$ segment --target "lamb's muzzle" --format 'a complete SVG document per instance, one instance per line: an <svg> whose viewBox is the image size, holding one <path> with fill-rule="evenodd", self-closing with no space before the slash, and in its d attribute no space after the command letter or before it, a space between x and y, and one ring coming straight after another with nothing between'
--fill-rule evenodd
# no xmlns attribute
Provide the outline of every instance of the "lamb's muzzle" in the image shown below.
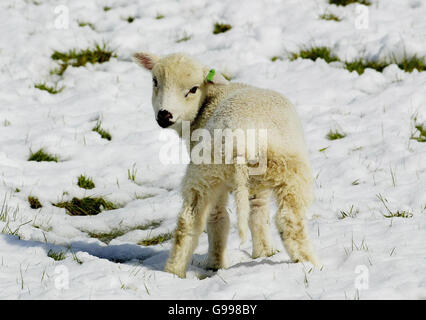
<svg viewBox="0 0 426 320"><path fill-rule="evenodd" d="M173 116L169 111L163 109L159 111L156 118L157 122L162 128L166 128L173 124L174 123L170 120L174 117Z"/></svg>

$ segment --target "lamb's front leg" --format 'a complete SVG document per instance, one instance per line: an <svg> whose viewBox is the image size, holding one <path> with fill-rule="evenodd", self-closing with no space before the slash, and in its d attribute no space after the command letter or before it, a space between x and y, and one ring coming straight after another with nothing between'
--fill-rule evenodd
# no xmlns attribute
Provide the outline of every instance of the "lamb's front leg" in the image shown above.
<svg viewBox="0 0 426 320"><path fill-rule="evenodd" d="M226 267L226 244L228 236L230 223L229 216L226 208L228 197L228 191L224 189L208 217L207 228L209 244L209 250L207 264L207 269L216 270Z"/></svg>
<svg viewBox="0 0 426 320"><path fill-rule="evenodd" d="M193 253L198 243L198 239L204 228L206 219L206 215L210 205L209 200L206 196L202 197L198 194L191 191L191 194L187 194L184 201L183 207L179 215L176 231L175 232L173 246L169 257L165 266L165 271L175 274L184 279L186 275L186 270Z"/></svg>

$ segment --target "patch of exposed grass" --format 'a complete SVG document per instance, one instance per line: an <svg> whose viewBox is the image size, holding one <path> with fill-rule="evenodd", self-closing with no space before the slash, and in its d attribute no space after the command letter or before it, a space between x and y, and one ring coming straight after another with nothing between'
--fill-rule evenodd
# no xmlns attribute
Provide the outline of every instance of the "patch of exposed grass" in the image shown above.
<svg viewBox="0 0 426 320"><path fill-rule="evenodd" d="M136 164L133 164L131 169L128 169L128 180L135 182L136 178L137 172Z"/></svg>
<svg viewBox="0 0 426 320"><path fill-rule="evenodd" d="M329 0L329 3L332 4L339 6L346 6L350 4L356 3L369 6L372 3L368 0Z"/></svg>
<svg viewBox="0 0 426 320"><path fill-rule="evenodd" d="M36 152L34 153L31 151L28 161L34 161L38 162L47 161L54 162L58 162L58 158L56 155L52 155L46 152L45 152L43 148L41 148Z"/></svg>
<svg viewBox="0 0 426 320"><path fill-rule="evenodd" d="M345 62L345 66L348 71L353 72L351 71L355 71L360 75L364 73L365 69L370 68L375 70L379 72L381 72L390 64L386 61L375 60L360 58L354 60L349 62Z"/></svg>
<svg viewBox="0 0 426 320"><path fill-rule="evenodd" d="M101 123L99 120L96 125L92 130L92 131L96 132L104 139L111 141L112 137L110 133L106 130L102 128L101 127Z"/></svg>
<svg viewBox="0 0 426 320"><path fill-rule="evenodd" d="M394 55L385 58L375 59L361 57L350 61L344 61L345 68L350 72L355 71L360 75L364 73L365 69L369 68L381 72L387 67L392 64L396 64L400 69L406 72L412 72L417 69L419 72L426 71L426 57L417 56L417 54L409 55L405 53L402 58L398 58ZM291 53L289 59L292 61L299 58L308 59L315 61L316 59L321 58L328 63L337 61L341 61L336 55L332 53L331 49L322 45L321 47L313 47L301 49L300 52ZM271 58L272 62L280 59L279 55Z"/></svg>
<svg viewBox="0 0 426 320"><path fill-rule="evenodd" d="M346 134L344 132L340 132L336 129L337 130L330 130L326 136L327 139L332 140L342 139L342 138L346 137Z"/></svg>
<svg viewBox="0 0 426 320"><path fill-rule="evenodd" d="M78 257L76 253L70 248L69 249L72 255L73 259L76 263L81 265L82 263L83 265L83 261L79 258Z"/></svg>
<svg viewBox="0 0 426 320"><path fill-rule="evenodd" d="M411 72L415 70L422 71L426 71L426 66L425 57L420 57L415 54L409 57L406 53L403 58L401 60L395 59L397 58L392 58L391 63L393 63L397 64L399 68L407 72Z"/></svg>
<svg viewBox="0 0 426 320"><path fill-rule="evenodd" d="M336 61L340 61L340 59L332 53L330 48L323 46L319 46L321 47L314 47L306 48L299 51L301 52L295 53L291 53L290 58L291 61L295 60L299 58L305 59L309 59L315 61L319 58L323 59L324 60L328 63L334 62Z"/></svg>
<svg viewBox="0 0 426 320"><path fill-rule="evenodd" d="M49 250L47 254L47 256L55 260L56 261L60 261L65 259L66 257L65 253L61 251L57 252L53 251L54 250Z"/></svg>
<svg viewBox="0 0 426 320"><path fill-rule="evenodd" d="M349 62L345 62L345 66L348 71L355 71L359 74L363 74L366 68L370 68L375 70L381 72L388 66L392 64L396 64L400 69L406 72L412 72L417 69L419 72L426 71L426 66L425 57L420 57L416 55L409 56L406 54L401 58L399 59L394 56L390 58L375 60L371 59L359 58Z"/></svg>
<svg viewBox="0 0 426 320"><path fill-rule="evenodd" d="M81 188L87 189L89 190L95 188L95 185L92 179L92 178L84 176L85 175L80 175L78 178L77 185Z"/></svg>
<svg viewBox="0 0 426 320"><path fill-rule="evenodd" d="M93 49L89 49L79 50L73 49L66 52L55 51L51 56L52 59L57 61L60 63L59 68L52 70L51 73L52 74L62 75L69 66L78 67L84 66L88 63L103 63L109 61L113 57L117 57L113 50L108 48L105 42L103 45L95 44Z"/></svg>
<svg viewBox="0 0 426 320"><path fill-rule="evenodd" d="M177 40L176 39L176 43L179 43L187 41L191 39L191 36L187 35L186 35L181 38Z"/></svg>
<svg viewBox="0 0 426 320"><path fill-rule="evenodd" d="M12 208L7 204L7 194L5 194L4 197L0 211L0 221L8 223L10 220L11 217L14 221L16 221L18 212L19 212L19 206L17 206L12 212Z"/></svg>
<svg viewBox="0 0 426 320"><path fill-rule="evenodd" d="M331 13L325 13L321 15L320 14L319 19L324 20L330 21L334 21L338 22L342 19L337 16Z"/></svg>
<svg viewBox="0 0 426 320"><path fill-rule="evenodd" d="M61 92L65 87L63 86L60 88L56 87L58 86L56 84L55 87L51 86L49 86L44 82L42 83L38 83L34 84L34 87L40 90L46 91L51 94L56 94Z"/></svg>
<svg viewBox="0 0 426 320"><path fill-rule="evenodd" d="M135 19L135 17L131 16L130 16L125 20L129 23L132 23Z"/></svg>
<svg viewBox="0 0 426 320"><path fill-rule="evenodd" d="M381 201L385 208L388 213L383 215L386 218L392 218L396 217L405 218L412 218L413 216L413 214L407 211L403 210L391 211L387 205L388 201L386 198L385 198L380 194L376 195L380 201Z"/></svg>
<svg viewBox="0 0 426 320"><path fill-rule="evenodd" d="M29 196L28 197L28 201L30 205L30 208L35 209L43 208L42 207L42 205L37 197Z"/></svg>
<svg viewBox="0 0 426 320"><path fill-rule="evenodd" d="M388 214L383 216L386 218L392 218L396 217L405 218L412 218L413 216L413 214L407 211L401 211L399 210L395 212L391 212Z"/></svg>
<svg viewBox="0 0 426 320"><path fill-rule="evenodd" d="M426 127L424 124L420 124L415 122L414 127L416 130L416 132L413 132L410 138L419 142L426 142Z"/></svg>
<svg viewBox="0 0 426 320"><path fill-rule="evenodd" d="M283 60L283 58L279 56L273 56L271 59L272 62L274 62L278 60Z"/></svg>
<svg viewBox="0 0 426 320"><path fill-rule="evenodd" d="M79 27L83 27L87 26L91 28L93 30L95 30L95 26L91 23L89 22L79 21L78 23Z"/></svg>
<svg viewBox="0 0 426 320"><path fill-rule="evenodd" d="M165 16L161 14L156 14L158 15L154 18L158 20L159 20L164 18Z"/></svg>
<svg viewBox="0 0 426 320"><path fill-rule="evenodd" d="M145 230L157 228L159 226L160 226L162 221L159 220L155 220L146 224L130 228L124 229L114 229L109 232L103 233L99 233L89 232L89 236L93 238L99 239L101 241L107 244L109 244L112 240L125 234L131 231L138 230Z"/></svg>
<svg viewBox="0 0 426 320"><path fill-rule="evenodd" d="M224 33L228 31L233 27L230 24L216 23L214 25L213 34L214 34Z"/></svg>
<svg viewBox="0 0 426 320"><path fill-rule="evenodd" d="M117 209L117 206L115 204L100 197L90 197L78 198L74 197L71 201L61 202L52 205L61 208L65 208L68 214L74 216L80 216L95 215L99 214L103 210L110 210Z"/></svg>
<svg viewBox="0 0 426 320"><path fill-rule="evenodd" d="M105 12L106 12L112 9L112 8L108 6L104 6L103 9Z"/></svg>
<svg viewBox="0 0 426 320"><path fill-rule="evenodd" d="M159 244L167 241L173 238L173 233L171 232L169 233L164 233L159 235L152 238L142 240L138 242L139 245L146 246L150 246Z"/></svg>
<svg viewBox="0 0 426 320"><path fill-rule="evenodd" d="M355 218L359 212L359 210L358 209L354 209L354 206L352 205L349 210L343 211L345 210L340 210L340 215L339 219L344 219L349 217L350 218Z"/></svg>

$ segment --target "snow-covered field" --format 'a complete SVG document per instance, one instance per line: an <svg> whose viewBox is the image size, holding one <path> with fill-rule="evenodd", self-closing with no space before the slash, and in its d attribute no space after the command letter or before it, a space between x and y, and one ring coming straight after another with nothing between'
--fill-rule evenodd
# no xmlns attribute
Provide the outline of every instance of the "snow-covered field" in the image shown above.
<svg viewBox="0 0 426 320"><path fill-rule="evenodd" d="M227 1L69 0L3 0L0 5L0 195L3 205L0 220L0 299L386 299L425 299L426 294L426 144L410 138L414 131L414 115L419 123L426 122L426 72L406 73L393 64L380 73L370 69L361 75L346 70L341 63L285 58L286 54L311 45L328 45L343 61L362 56L376 58L407 53L426 57L426 2L419 0L371 0L368 29L360 29L357 19L362 12L356 5L337 7L325 0ZM161 128L156 124L151 106L151 75L134 64L129 57L138 50L164 54L180 51L187 52L239 81L280 91L294 103L303 122L315 177L316 200L307 213L310 236L316 252L324 266L321 270L290 262L274 228L274 240L279 253L272 257L252 260L250 240L240 248L233 203L229 204L233 226L228 244L229 268L213 273L203 270L207 249L207 235L203 233L185 280L162 271L170 248L170 241L152 246L139 245L139 241L173 231L180 206L179 185L186 165L164 165L159 160ZM48 73L58 65L50 56L55 51L92 48L94 42L107 43L118 55L105 63L68 68L61 78ZM51 204L85 196L104 197L121 207L93 216L72 216ZM58 156L59 162L27 162L30 153L41 148ZM33 84L42 82L66 87L56 95L35 88ZM77 186L77 177L82 174L92 178L97 188L86 190ZM112 141L104 140L92 129L100 119L112 136ZM232 30L215 35L211 31L215 22L230 23ZM326 135L330 129L342 131L348 135L340 140L327 140ZM343 18L340 22L322 20L317 17L327 11ZM404 212L411 217L386 218L388 211L380 200L380 195L391 212ZM40 209L30 209L27 196L37 197L44 206ZM107 244L93 236L112 232L118 235ZM65 259L57 261L48 256L49 250L65 252ZM141 226L161 220L158 226L143 231ZM271 61L272 56L284 56L283 60ZM94 28L78 25L82 22L91 23ZM352 216L342 219L341 210Z"/></svg>

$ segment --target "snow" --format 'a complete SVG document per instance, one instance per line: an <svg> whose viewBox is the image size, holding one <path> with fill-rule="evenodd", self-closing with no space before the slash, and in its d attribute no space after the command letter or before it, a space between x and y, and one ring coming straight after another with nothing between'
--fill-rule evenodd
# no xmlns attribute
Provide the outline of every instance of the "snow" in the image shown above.
<svg viewBox="0 0 426 320"><path fill-rule="evenodd" d="M343 61L362 56L373 58L408 53L426 57L426 4L420 1L374 0L369 9L368 29L356 29L357 6L335 7L324 0L288 1L149 1L127 0L90 2L79 0L61 2L69 14L69 28L57 30L55 23L63 9L55 0L9 0L0 2L0 194L9 214L0 225L0 299L386 299L426 299L426 144L411 140L414 115L420 123L426 121L426 72L405 73L392 64L381 73L369 69L362 75L345 70L340 63L327 64L322 60L270 60L309 45L328 45ZM182 51L195 55L202 61L230 75L232 80L277 90L288 97L295 105L303 123L314 173L316 200L307 214L310 237L323 266L321 270L290 261L273 227L273 238L279 253L269 258L250 259L251 241L239 247L234 204L229 204L233 226L228 244L229 268L214 273L204 270L207 250L207 235L203 232L185 280L162 271L170 248L170 241L147 247L136 244L143 239L173 231L181 202L179 187L185 164L165 165L159 162L161 128L155 122L151 104L151 76L130 61L131 54L140 50L161 54ZM34 88L34 83L56 81L49 71L58 65L50 57L54 50L85 49L102 40L116 50L118 56L106 63L68 69L58 83L64 90L56 96ZM101 195L122 206L118 209L86 217L71 216L51 204L76 197ZM42 147L59 156L60 162L28 162L29 153ZM117 229L130 231L105 244L88 233L106 233ZM384 218L387 211L377 195L384 197L390 210L411 212L412 218ZM92 177L97 187L91 190L80 189L76 183L80 173ZM91 130L99 119L113 137L107 141ZM212 35L213 24L218 21L232 24L232 29L225 34ZM339 129L348 135L343 139L331 141L324 138L330 129ZM319 20L318 15L330 11L343 19L339 22ZM28 195L37 196L44 207L37 210L29 208ZM162 221L160 226L152 230L131 230L154 220ZM47 256L49 250L66 252L66 259L58 262ZM341 210L348 212L352 206L355 217L339 219ZM128 170L137 169L135 182L128 179ZM93 23L95 29L77 26L80 21ZM356 281L367 275L368 288ZM185 36L190 36L189 41L175 42ZM136 17L132 24L126 21L128 16Z"/></svg>

